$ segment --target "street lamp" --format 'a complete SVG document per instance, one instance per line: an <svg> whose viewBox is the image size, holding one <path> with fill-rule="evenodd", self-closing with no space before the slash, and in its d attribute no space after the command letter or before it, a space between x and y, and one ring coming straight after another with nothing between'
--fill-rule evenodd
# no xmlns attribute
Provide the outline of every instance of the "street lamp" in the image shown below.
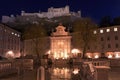
<svg viewBox="0 0 120 80"><path fill-rule="evenodd" d="M79 72L79 68L78 70L77 68L73 70L73 74L78 74Z"/></svg>
<svg viewBox="0 0 120 80"><path fill-rule="evenodd" d="M11 59L15 57L14 53L12 52L14 51L8 51L5 55L5 57Z"/></svg>
<svg viewBox="0 0 120 80"><path fill-rule="evenodd" d="M120 58L119 54L117 54L116 53L115 58Z"/></svg>
<svg viewBox="0 0 120 80"><path fill-rule="evenodd" d="M94 56L95 60L96 59L100 57L97 55Z"/></svg>
<svg viewBox="0 0 120 80"><path fill-rule="evenodd" d="M109 59L112 58L113 58L113 52L107 52L106 55Z"/></svg>
<svg viewBox="0 0 120 80"><path fill-rule="evenodd" d="M93 54L94 58L97 59L101 56L101 54L97 52L96 52L94 53Z"/></svg>
<svg viewBox="0 0 120 80"><path fill-rule="evenodd" d="M111 58L114 57L110 54L109 53L108 58Z"/></svg>
<svg viewBox="0 0 120 80"><path fill-rule="evenodd" d="M87 58L93 58L93 57L92 53L86 53Z"/></svg>
<svg viewBox="0 0 120 80"><path fill-rule="evenodd" d="M81 52L77 49L72 49L73 56L76 57L79 55L77 54Z"/></svg>

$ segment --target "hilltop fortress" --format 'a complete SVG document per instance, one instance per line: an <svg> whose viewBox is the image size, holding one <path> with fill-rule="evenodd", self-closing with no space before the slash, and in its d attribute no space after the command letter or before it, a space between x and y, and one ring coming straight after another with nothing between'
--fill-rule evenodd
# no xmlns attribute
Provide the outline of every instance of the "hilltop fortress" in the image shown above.
<svg viewBox="0 0 120 80"><path fill-rule="evenodd" d="M21 11L21 15L17 15L16 18L14 15L8 16L2 16L2 21L3 23L14 22L17 20L15 19L22 20L27 20L25 21L33 20L33 21L37 18L48 18L48 19L56 17L65 16L70 16L81 17L81 12L80 11L76 12L71 12L69 6L64 6L66 7L58 8L53 8L55 7L48 8L48 11L46 12L42 12L28 13L24 12L26 11Z"/></svg>

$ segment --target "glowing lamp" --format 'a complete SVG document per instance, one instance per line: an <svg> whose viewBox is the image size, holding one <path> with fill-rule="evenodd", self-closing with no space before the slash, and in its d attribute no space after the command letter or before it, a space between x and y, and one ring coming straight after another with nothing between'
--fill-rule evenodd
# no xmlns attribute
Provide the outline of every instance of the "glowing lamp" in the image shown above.
<svg viewBox="0 0 120 80"><path fill-rule="evenodd" d="M96 60L98 58L100 57L97 55L95 55Z"/></svg>
<svg viewBox="0 0 120 80"><path fill-rule="evenodd" d="M15 56L13 52L14 51L8 51L5 56L8 58L14 58Z"/></svg>
<svg viewBox="0 0 120 80"><path fill-rule="evenodd" d="M88 58L92 58L89 54L88 57Z"/></svg>
<svg viewBox="0 0 120 80"><path fill-rule="evenodd" d="M78 74L79 73L79 69L74 69L73 74Z"/></svg>
<svg viewBox="0 0 120 80"><path fill-rule="evenodd" d="M108 58L112 58L112 55L108 55Z"/></svg>
<svg viewBox="0 0 120 80"><path fill-rule="evenodd" d="M115 56L115 58L120 58L120 57L117 53Z"/></svg>

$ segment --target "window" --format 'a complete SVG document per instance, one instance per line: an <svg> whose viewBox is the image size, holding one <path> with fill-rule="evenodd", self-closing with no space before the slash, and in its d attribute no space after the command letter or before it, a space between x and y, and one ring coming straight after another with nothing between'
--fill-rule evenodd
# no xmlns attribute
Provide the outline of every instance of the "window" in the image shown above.
<svg viewBox="0 0 120 80"><path fill-rule="evenodd" d="M111 46L112 45L108 44L108 48L111 48Z"/></svg>
<svg viewBox="0 0 120 80"><path fill-rule="evenodd" d="M19 37L20 37L19 33L18 36Z"/></svg>
<svg viewBox="0 0 120 80"><path fill-rule="evenodd" d="M97 49L97 46L93 47L96 49Z"/></svg>
<svg viewBox="0 0 120 80"><path fill-rule="evenodd" d="M116 28L114 28L114 31L118 31L118 29Z"/></svg>
<svg viewBox="0 0 120 80"><path fill-rule="evenodd" d="M101 41L104 41L104 39L105 38L101 37Z"/></svg>
<svg viewBox="0 0 120 80"><path fill-rule="evenodd" d="M107 37L108 42L110 39L110 37Z"/></svg>
<svg viewBox="0 0 120 80"><path fill-rule="evenodd" d="M100 33L103 33L103 30L100 30Z"/></svg>
<svg viewBox="0 0 120 80"><path fill-rule="evenodd" d="M110 29L106 29L106 32L110 32Z"/></svg>
<svg viewBox="0 0 120 80"><path fill-rule="evenodd" d="M89 51L90 49L89 45L88 47L87 47Z"/></svg>
<svg viewBox="0 0 120 80"><path fill-rule="evenodd" d="M15 37L17 35L15 32Z"/></svg>
<svg viewBox="0 0 120 80"><path fill-rule="evenodd" d="M92 32L95 34L98 32L96 31Z"/></svg>
<svg viewBox="0 0 120 80"><path fill-rule="evenodd" d="M118 36L115 36L115 40L118 40Z"/></svg>
<svg viewBox="0 0 120 80"><path fill-rule="evenodd" d="M13 34L14 34L14 32L10 33Z"/></svg>
<svg viewBox="0 0 120 80"><path fill-rule="evenodd" d="M101 45L102 51L104 48L104 44Z"/></svg>
<svg viewBox="0 0 120 80"><path fill-rule="evenodd" d="M116 44L115 47L118 48L119 46L120 45Z"/></svg>

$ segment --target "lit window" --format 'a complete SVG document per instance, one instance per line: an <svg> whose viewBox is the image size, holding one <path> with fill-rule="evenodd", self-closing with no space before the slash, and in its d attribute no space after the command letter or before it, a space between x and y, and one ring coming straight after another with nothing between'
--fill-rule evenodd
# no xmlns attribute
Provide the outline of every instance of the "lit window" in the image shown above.
<svg viewBox="0 0 120 80"><path fill-rule="evenodd" d="M98 32L96 31L92 32L95 34Z"/></svg>
<svg viewBox="0 0 120 80"><path fill-rule="evenodd" d="M114 31L118 31L118 29L116 28L114 28Z"/></svg>
<svg viewBox="0 0 120 80"><path fill-rule="evenodd" d="M14 32L11 33L14 34Z"/></svg>
<svg viewBox="0 0 120 80"><path fill-rule="evenodd" d="M20 37L20 35L17 36Z"/></svg>
<svg viewBox="0 0 120 80"><path fill-rule="evenodd" d="M100 30L100 33L103 33L103 30Z"/></svg>
<svg viewBox="0 0 120 80"><path fill-rule="evenodd" d="M107 29L106 32L110 32L110 29Z"/></svg>

